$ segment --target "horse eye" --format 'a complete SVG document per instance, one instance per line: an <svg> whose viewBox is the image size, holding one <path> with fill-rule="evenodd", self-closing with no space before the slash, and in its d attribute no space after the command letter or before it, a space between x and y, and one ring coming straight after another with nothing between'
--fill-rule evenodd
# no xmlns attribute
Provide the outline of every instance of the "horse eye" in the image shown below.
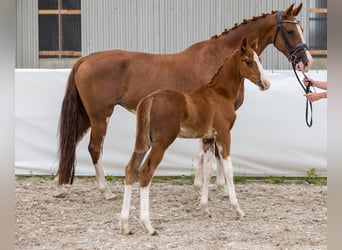
<svg viewBox="0 0 342 250"><path fill-rule="evenodd" d="M287 30L287 33L290 35L294 33L294 30Z"/></svg>
<svg viewBox="0 0 342 250"><path fill-rule="evenodd" d="M248 59L245 61L248 66L251 66L252 65L252 61L249 59Z"/></svg>

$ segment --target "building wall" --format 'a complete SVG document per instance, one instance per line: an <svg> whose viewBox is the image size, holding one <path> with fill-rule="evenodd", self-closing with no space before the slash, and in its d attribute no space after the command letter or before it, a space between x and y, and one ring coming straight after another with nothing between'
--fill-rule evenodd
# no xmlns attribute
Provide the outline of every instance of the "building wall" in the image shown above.
<svg viewBox="0 0 342 250"><path fill-rule="evenodd" d="M39 58L38 35L38 0L17 0L17 26L16 37L17 35L16 44L16 68L39 68Z"/></svg>
<svg viewBox="0 0 342 250"><path fill-rule="evenodd" d="M278 0L261 1L255 0L152 0L82 0L81 7L82 45L82 54L86 55L96 51L112 49L119 49L157 53L174 53L180 51L197 42L208 39L213 35L219 34L226 28L230 28L236 23L240 23L246 19L276 10L283 10L294 2L296 6L302 1ZM16 68L39 68L38 45L38 5L36 0L17 0L17 57ZM262 56L263 65L267 69L290 69L290 65L286 58L275 50L272 44L264 52ZM304 1L302 10L298 18L302 23L305 37L308 41L308 2Z"/></svg>
<svg viewBox="0 0 342 250"><path fill-rule="evenodd" d="M82 51L83 55L102 50L119 49L157 53L174 53L180 51L197 42L208 39L213 35L219 34L226 28L230 28L236 23L240 23L246 19L276 10L282 10L294 3L298 5L301 1L276 0L268 1L244 0L235 1L219 0L146 0L142 1L136 0L120 0L116 1L108 0L82 0ZM262 55L263 66L268 69L290 69L291 66L285 57L279 53L270 45ZM302 10L298 18L302 22L302 26L306 31L308 6L304 0ZM307 31L303 34L308 37Z"/></svg>

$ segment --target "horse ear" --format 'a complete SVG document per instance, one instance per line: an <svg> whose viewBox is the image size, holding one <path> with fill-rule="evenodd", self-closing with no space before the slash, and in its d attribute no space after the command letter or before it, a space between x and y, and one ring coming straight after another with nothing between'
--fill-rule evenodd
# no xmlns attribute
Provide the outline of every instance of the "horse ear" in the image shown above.
<svg viewBox="0 0 342 250"><path fill-rule="evenodd" d="M254 40L253 41L250 45L250 46L255 52L257 50L258 46L258 38L257 38Z"/></svg>
<svg viewBox="0 0 342 250"><path fill-rule="evenodd" d="M243 37L242 41L241 42L241 51L242 51L246 50L246 48L248 44L247 37Z"/></svg>
<svg viewBox="0 0 342 250"><path fill-rule="evenodd" d="M282 15L283 17L287 17L291 15L293 10L294 4L290 4L292 5L286 9L283 13Z"/></svg>
<svg viewBox="0 0 342 250"><path fill-rule="evenodd" d="M293 9L292 14L293 16L297 16L300 11L301 11L302 7L302 3L300 3L297 8Z"/></svg>

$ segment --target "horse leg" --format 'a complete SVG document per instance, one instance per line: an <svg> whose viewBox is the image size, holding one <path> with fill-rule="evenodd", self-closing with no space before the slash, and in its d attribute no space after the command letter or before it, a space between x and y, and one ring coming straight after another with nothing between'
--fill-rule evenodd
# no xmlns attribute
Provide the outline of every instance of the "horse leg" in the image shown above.
<svg viewBox="0 0 342 250"><path fill-rule="evenodd" d="M165 151L167 147L165 148L160 146L159 144L153 146L148 156L144 162L139 170L140 178L140 218L143 225L147 231L151 235L158 235L157 231L153 227L150 220L149 209L149 195L151 182L154 174L155 170L159 164L163 157Z"/></svg>
<svg viewBox="0 0 342 250"><path fill-rule="evenodd" d="M222 164L219 158L220 157L216 157L217 163L217 169L216 180L216 184L219 190L223 192L223 196L225 197L229 197L228 188L225 178L223 165Z"/></svg>
<svg viewBox="0 0 342 250"><path fill-rule="evenodd" d="M125 187L123 201L119 225L120 224L122 232L125 235L131 234L130 230L129 229L129 220L130 204L131 200L132 186L134 183L138 174L138 169L145 155L145 153L138 153L134 152L128 164L125 169Z"/></svg>
<svg viewBox="0 0 342 250"><path fill-rule="evenodd" d="M233 168L230 156L229 155L226 159L220 158L220 164L222 164L224 170L224 174L228 187L229 198L232 206L238 217L244 217L245 215L243 211L241 209L238 203L238 201L236 195L234 183L233 178Z"/></svg>
<svg viewBox="0 0 342 250"><path fill-rule="evenodd" d="M198 166L197 171L195 177L194 183L194 187L196 191L200 196L202 195L203 179L203 161L204 153L202 147L202 141L200 141L200 147L198 161Z"/></svg>
<svg viewBox="0 0 342 250"><path fill-rule="evenodd" d="M91 131L90 142L88 148L90 154L95 168L97 183L98 188L100 192L104 194L106 200L113 200L116 196L109 189L106 182L103 168L102 164L103 144L106 133L108 120L105 118L99 118L93 121L91 125Z"/></svg>
<svg viewBox="0 0 342 250"><path fill-rule="evenodd" d="M203 155L202 153L203 159L203 184L201 200L200 205L201 203L201 209L209 216L211 216L208 206L208 197L209 185L210 179L212 175L212 171L214 159L215 149L215 139L216 138L212 137L210 138L206 138L202 139L202 147Z"/></svg>

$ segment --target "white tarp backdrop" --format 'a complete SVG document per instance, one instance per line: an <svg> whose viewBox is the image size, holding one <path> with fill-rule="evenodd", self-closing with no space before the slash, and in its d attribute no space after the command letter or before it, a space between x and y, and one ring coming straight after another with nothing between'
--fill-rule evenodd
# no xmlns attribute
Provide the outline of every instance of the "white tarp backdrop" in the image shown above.
<svg viewBox="0 0 342 250"><path fill-rule="evenodd" d="M235 175L258 176L306 176L308 170L314 168L319 176L327 176L327 163L326 159L327 151L327 100L321 100L313 103L313 126L309 129L305 123L305 99L303 92L292 71L266 71L271 81L271 87L268 91L262 92L249 82L245 80L245 101L237 113L237 119L232 131L232 148L231 152ZM15 175L48 175L56 173L58 162L57 154L58 146L57 132L60 109L70 69L45 70L41 69L16 69L15 87ZM124 168L129 159L133 148L135 136L135 115L117 105L110 121L104 145L103 166L106 175L124 175ZM166 152L163 160L157 170L156 175L189 175L194 174L197 166L198 140L194 139L177 139ZM77 147L77 158L76 175L96 175L88 152L89 132ZM311 70L307 75L312 78L319 80L327 80L327 70L317 71Z"/></svg>

